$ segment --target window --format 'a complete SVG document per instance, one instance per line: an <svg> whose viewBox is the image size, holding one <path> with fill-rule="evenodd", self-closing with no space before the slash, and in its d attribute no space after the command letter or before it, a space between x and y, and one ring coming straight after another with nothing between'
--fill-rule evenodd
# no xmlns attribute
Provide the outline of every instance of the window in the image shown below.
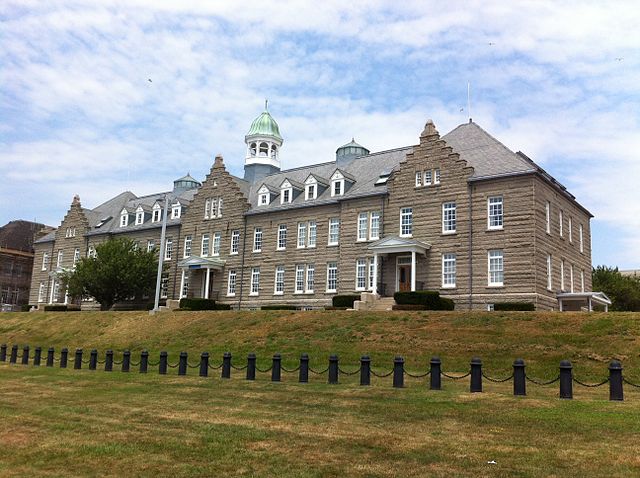
<svg viewBox="0 0 640 478"><path fill-rule="evenodd" d="M45 252L44 252L42 260L42 266L41 270L44 271L48 270L49 262L49 253Z"/></svg>
<svg viewBox="0 0 640 478"><path fill-rule="evenodd" d="M95 258L96 256L96 251L94 246L92 245L90 245L88 249L87 256L89 258Z"/></svg>
<svg viewBox="0 0 640 478"><path fill-rule="evenodd" d="M222 205L223 201L222 198L207 198L205 201L205 206L204 219L212 219L222 217Z"/></svg>
<svg viewBox="0 0 640 478"><path fill-rule="evenodd" d="M372 212L370 216L370 239L375 240L379 239L380 227L380 212Z"/></svg>
<svg viewBox="0 0 640 478"><path fill-rule="evenodd" d="M222 215L223 199L221 198L218 199L217 208L217 216L218 218L222 217Z"/></svg>
<svg viewBox="0 0 640 478"><path fill-rule="evenodd" d="M569 289L571 293L574 293L574 268L573 264L571 264L569 269L570 275L570 280Z"/></svg>
<svg viewBox="0 0 640 478"><path fill-rule="evenodd" d="M495 304L491 303L488 303L487 306L487 311L494 311L495 309Z"/></svg>
<svg viewBox="0 0 640 478"><path fill-rule="evenodd" d="M545 206L546 222L546 233L549 234L551 233L550 216L550 202L547 201Z"/></svg>
<svg viewBox="0 0 640 478"><path fill-rule="evenodd" d="M307 264L306 277L306 293L312 293L314 292L315 282L315 267L313 264L309 264L308 266Z"/></svg>
<svg viewBox="0 0 640 478"><path fill-rule="evenodd" d="M161 219L161 209L159 205L157 204L155 205L154 205L152 213L152 222L159 222Z"/></svg>
<svg viewBox="0 0 640 478"><path fill-rule="evenodd" d="M564 237L563 230L563 211L561 210L559 210L559 233L560 237Z"/></svg>
<svg viewBox="0 0 640 478"><path fill-rule="evenodd" d="M502 250L492 250L488 252L488 286L502 286L504 282L504 275L503 252Z"/></svg>
<svg viewBox="0 0 640 478"><path fill-rule="evenodd" d="M263 237L262 228L256 227L254 230L254 237L253 252L261 252L262 248L262 241Z"/></svg>
<svg viewBox="0 0 640 478"><path fill-rule="evenodd" d="M186 237L185 235L184 247L183 258L187 258L191 256L192 242L192 237L191 235L187 235Z"/></svg>
<svg viewBox="0 0 640 478"><path fill-rule="evenodd" d="M269 199L268 198L269 194L267 193L263 193L259 195L259 205L266 205L269 203Z"/></svg>
<svg viewBox="0 0 640 478"><path fill-rule="evenodd" d="M128 213L124 212L122 213L121 214L120 223L120 227L124 227L128 225Z"/></svg>
<svg viewBox="0 0 640 478"><path fill-rule="evenodd" d="M276 267L275 274L275 278L274 295L282 295L284 292L284 277L285 269L284 265L280 265Z"/></svg>
<svg viewBox="0 0 640 478"><path fill-rule="evenodd" d="M442 205L442 233L456 233L456 202L449 202Z"/></svg>
<svg viewBox="0 0 640 478"><path fill-rule="evenodd" d="M561 291L565 291L565 267L564 269L565 261L561 259L560 266L560 287Z"/></svg>
<svg viewBox="0 0 640 478"><path fill-rule="evenodd" d="M151 252L155 248L155 244L154 240L148 240L147 243L147 252Z"/></svg>
<svg viewBox="0 0 640 478"><path fill-rule="evenodd" d="M415 185L416 187L420 187L422 184L422 172L420 171L416 171L415 176Z"/></svg>
<svg viewBox="0 0 640 478"><path fill-rule="evenodd" d="M163 273L161 279L160 290L160 294L161 298L165 298L165 300L168 296L168 285L169 277L168 273Z"/></svg>
<svg viewBox="0 0 640 478"><path fill-rule="evenodd" d="M337 292L337 283L338 279L337 270L337 262L328 262L327 265L327 283L326 292Z"/></svg>
<svg viewBox="0 0 640 478"><path fill-rule="evenodd" d="M259 146L259 156L264 157L268 156L269 145L265 142L261 142Z"/></svg>
<svg viewBox="0 0 640 478"><path fill-rule="evenodd" d="M229 270L228 277L227 297L228 296L235 296L236 288L236 270L231 269L233 270Z"/></svg>
<svg viewBox="0 0 640 478"><path fill-rule="evenodd" d="M345 190L345 182L343 174L337 169L331 177L331 197L339 196L343 195Z"/></svg>
<svg viewBox="0 0 640 478"><path fill-rule="evenodd" d="M488 197L488 229L492 230L501 229L503 228L503 196L496 196L494 197Z"/></svg>
<svg viewBox="0 0 640 478"><path fill-rule="evenodd" d="M358 218L358 224L357 241L366 241L368 234L368 213L359 213Z"/></svg>
<svg viewBox="0 0 640 478"><path fill-rule="evenodd" d="M256 156L257 152L257 142L256 144L255 142L250 144L250 155L252 156Z"/></svg>
<svg viewBox="0 0 640 478"><path fill-rule="evenodd" d="M37 301L40 302L44 302L45 298L45 284L44 282L40 282L38 292L38 297Z"/></svg>
<svg viewBox="0 0 640 478"><path fill-rule="evenodd" d="M260 268L258 267L254 267L256 268L252 268L251 282L250 291L250 295L259 295L259 291L260 285L259 286L260 278Z"/></svg>
<svg viewBox="0 0 640 478"><path fill-rule="evenodd" d="M412 236L412 208L402 208L400 216L400 236L405 237Z"/></svg>
<svg viewBox="0 0 640 478"><path fill-rule="evenodd" d="M293 198L293 190L291 184L287 181L285 181L281 186L281 204L291 203Z"/></svg>
<svg viewBox="0 0 640 478"><path fill-rule="evenodd" d="M369 270L368 279L368 290L373 290L373 288L375 277L375 265L373 259L369 259L369 263L368 272Z"/></svg>
<svg viewBox="0 0 640 478"><path fill-rule="evenodd" d="M285 250L286 248L287 232L287 225L285 224L281 224L278 229L277 250Z"/></svg>
<svg viewBox="0 0 640 478"><path fill-rule="evenodd" d="M64 254L62 250L59 250L58 253L57 258L57 262L56 266L57 268L61 268L62 266L63 258L63 254Z"/></svg>
<svg viewBox="0 0 640 478"><path fill-rule="evenodd" d="M219 232L215 232L213 238L212 256L218 256L220 255L221 243L221 233Z"/></svg>
<svg viewBox="0 0 640 478"><path fill-rule="evenodd" d="M238 230L234 230L233 232L232 230L231 249L230 254L238 254L240 233Z"/></svg>
<svg viewBox="0 0 640 478"><path fill-rule="evenodd" d="M339 218L330 218L329 221L328 245L332 246L334 245L338 245L339 241L339 234L340 222Z"/></svg>
<svg viewBox="0 0 640 478"><path fill-rule="evenodd" d="M172 256L172 250L173 246L172 239L167 239L165 245L165 260L171 260Z"/></svg>
<svg viewBox="0 0 640 478"><path fill-rule="evenodd" d="M305 199L308 200L312 199L316 199L316 185L314 184L307 184L305 190Z"/></svg>
<svg viewBox="0 0 640 478"><path fill-rule="evenodd" d="M306 239L307 223L305 222L303 223L298 223L298 230L297 247L300 248L304 248L306 244Z"/></svg>
<svg viewBox="0 0 640 478"><path fill-rule="evenodd" d="M431 170L428 170L424 172L424 186L430 186L432 183L432 174Z"/></svg>
<svg viewBox="0 0 640 478"><path fill-rule="evenodd" d="M551 291L552 289L552 256L548 254L547 259L547 289Z"/></svg>
<svg viewBox="0 0 640 478"><path fill-rule="evenodd" d="M584 280L585 275L584 270L581 270L581 292L584 292L585 290L585 278Z"/></svg>
<svg viewBox="0 0 640 478"><path fill-rule="evenodd" d="M568 220L568 232L569 242L571 243L573 242L572 231L573 227L572 226L572 217L570 216Z"/></svg>
<svg viewBox="0 0 640 478"><path fill-rule="evenodd" d="M210 243L210 235L208 234L204 234L202 235L201 244L201 257L205 257L209 255Z"/></svg>
<svg viewBox="0 0 640 478"><path fill-rule="evenodd" d="M298 264L296 266L295 293L303 293L304 291L304 286L305 282L304 277L305 268L304 265Z"/></svg>
<svg viewBox="0 0 640 478"><path fill-rule="evenodd" d="M183 270L182 275L182 283L181 298L184 298L188 296L189 286L189 278L190 276L188 271Z"/></svg>
<svg viewBox="0 0 640 478"><path fill-rule="evenodd" d="M211 199L209 198L208 197L205 201L205 208L204 215L204 219L209 219L210 209L211 203Z"/></svg>
<svg viewBox="0 0 640 478"><path fill-rule="evenodd" d="M315 221L309 221L308 238L308 247L312 248L316 247L317 237L317 226Z"/></svg>
<svg viewBox="0 0 640 478"><path fill-rule="evenodd" d="M144 220L144 211L137 211L136 214L135 224L138 225L143 224Z"/></svg>
<svg viewBox="0 0 640 478"><path fill-rule="evenodd" d="M440 184L441 175L440 174L440 169L435 169L434 173L434 177L433 184Z"/></svg>
<svg viewBox="0 0 640 478"><path fill-rule="evenodd" d="M362 258L358 258L356 262L356 290L365 290L367 283L366 278L367 264L367 260Z"/></svg>
<svg viewBox="0 0 640 478"><path fill-rule="evenodd" d="M73 265L74 267L80 259L80 250L79 248L75 248L74 252Z"/></svg>
<svg viewBox="0 0 640 478"><path fill-rule="evenodd" d="M179 204L175 204L173 205L172 206L172 211L171 215L172 219L176 219L181 217L181 205Z"/></svg>
<svg viewBox="0 0 640 478"><path fill-rule="evenodd" d="M456 287L456 254L450 253L446 253L442 255L442 288L452 288Z"/></svg>
<svg viewBox="0 0 640 478"><path fill-rule="evenodd" d="M582 254L584 251L583 232L583 227L581 223L579 226L579 249Z"/></svg>

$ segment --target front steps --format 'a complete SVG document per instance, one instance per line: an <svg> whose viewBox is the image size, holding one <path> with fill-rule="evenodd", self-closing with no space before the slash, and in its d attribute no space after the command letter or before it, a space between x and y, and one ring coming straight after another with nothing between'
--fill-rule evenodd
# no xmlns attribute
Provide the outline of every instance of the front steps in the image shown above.
<svg viewBox="0 0 640 478"><path fill-rule="evenodd" d="M379 295L371 293L361 293L361 300L354 302L354 310L363 311L390 311L395 303L394 297L380 297Z"/></svg>

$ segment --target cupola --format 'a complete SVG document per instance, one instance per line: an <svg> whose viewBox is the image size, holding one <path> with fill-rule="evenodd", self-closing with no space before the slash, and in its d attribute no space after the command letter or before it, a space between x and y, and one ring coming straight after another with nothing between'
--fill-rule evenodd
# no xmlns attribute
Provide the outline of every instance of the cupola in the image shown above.
<svg viewBox="0 0 640 478"><path fill-rule="evenodd" d="M202 184L199 182L188 173L187 175L175 180L173 183L173 192L179 192L198 188Z"/></svg>
<svg viewBox="0 0 640 478"><path fill-rule="evenodd" d="M357 157L368 155L371 152L366 148L359 144L352 138L351 142L344 145L340 147L336 150L336 161L340 167L347 164Z"/></svg>
<svg viewBox="0 0 640 478"><path fill-rule="evenodd" d="M279 150L283 143L283 139L279 130L278 124L268 111L268 103L265 99L265 110L253 121L245 138L246 147L245 168L244 179L250 182L254 182L261 179L267 175L280 171Z"/></svg>

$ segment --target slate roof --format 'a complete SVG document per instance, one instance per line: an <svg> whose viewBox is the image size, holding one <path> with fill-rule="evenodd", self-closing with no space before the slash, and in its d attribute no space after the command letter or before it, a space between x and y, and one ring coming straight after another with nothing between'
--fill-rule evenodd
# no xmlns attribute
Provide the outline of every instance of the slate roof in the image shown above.
<svg viewBox="0 0 640 478"><path fill-rule="evenodd" d="M34 237L37 232L48 226L42 224L29 221L19 220L15 220L8 223L0 228L0 247L3 248L26 252L33 252Z"/></svg>

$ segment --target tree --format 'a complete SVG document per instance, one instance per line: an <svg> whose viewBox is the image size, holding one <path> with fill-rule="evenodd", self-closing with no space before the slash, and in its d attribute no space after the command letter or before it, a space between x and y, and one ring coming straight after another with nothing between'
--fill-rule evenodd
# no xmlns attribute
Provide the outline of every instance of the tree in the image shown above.
<svg viewBox="0 0 640 478"><path fill-rule="evenodd" d="M95 257L82 258L77 263L74 270L66 272L62 280L68 288L69 295L74 298L85 298L92 297L101 304L101 310L108 310L117 302L133 298L141 300L144 295L150 295L154 294L157 275L158 259L157 252L153 250L148 252L139 249L133 240L122 238L108 240L96 246L96 252Z"/></svg>
<svg viewBox="0 0 640 478"><path fill-rule="evenodd" d="M598 291L602 291L611 299L612 303L611 310L618 311L640 311L640 278L622 275L617 268L611 268L604 266L598 266L593 269L592 277L593 281L592 289Z"/></svg>

